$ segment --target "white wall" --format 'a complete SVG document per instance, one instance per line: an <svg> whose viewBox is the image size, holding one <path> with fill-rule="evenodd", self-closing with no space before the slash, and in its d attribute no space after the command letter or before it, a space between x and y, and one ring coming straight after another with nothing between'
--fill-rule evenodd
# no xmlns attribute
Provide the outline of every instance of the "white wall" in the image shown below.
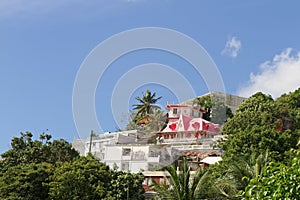
<svg viewBox="0 0 300 200"><path fill-rule="evenodd" d="M120 146L106 146L105 151L105 160L108 161L120 161L122 157L122 147Z"/></svg>
<svg viewBox="0 0 300 200"><path fill-rule="evenodd" d="M140 172L141 169L146 170L148 170L148 163L146 162L131 162L129 168L130 166L130 171L134 173L136 173Z"/></svg>

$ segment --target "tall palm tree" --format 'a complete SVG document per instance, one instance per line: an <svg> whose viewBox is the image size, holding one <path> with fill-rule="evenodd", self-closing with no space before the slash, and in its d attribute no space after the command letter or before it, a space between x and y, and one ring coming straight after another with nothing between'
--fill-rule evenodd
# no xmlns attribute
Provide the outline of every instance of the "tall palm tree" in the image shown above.
<svg viewBox="0 0 300 200"><path fill-rule="evenodd" d="M201 193L205 192L206 187L205 183L209 180L209 171L205 170L200 167L198 169L194 175L192 175L189 167L187 163L186 159L183 159L182 165L180 167L178 172L175 166L173 165L164 168L169 173L170 177L169 183L158 183L153 181L152 189L158 193L158 199L179 200L189 200L200 199Z"/></svg>
<svg viewBox="0 0 300 200"><path fill-rule="evenodd" d="M148 116L153 110L154 109L160 109L160 107L154 104L158 101L158 100L162 98L161 96L157 98L155 98L156 94L155 92L153 93L148 90L146 90L145 94L143 94L142 98L138 97L134 98L140 103L132 105L135 107L132 109L137 111L136 118L136 121L138 121L137 119L141 119Z"/></svg>

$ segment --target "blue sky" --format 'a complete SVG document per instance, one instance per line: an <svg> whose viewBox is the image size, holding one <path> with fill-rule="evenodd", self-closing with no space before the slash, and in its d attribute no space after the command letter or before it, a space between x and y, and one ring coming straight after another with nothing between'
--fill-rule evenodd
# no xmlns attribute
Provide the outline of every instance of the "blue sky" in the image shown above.
<svg viewBox="0 0 300 200"><path fill-rule="evenodd" d="M229 0L223 1L211 0L203 1L193 0L189 1L165 0L92 0L88 1L80 0L26 0L1 0L0 5L0 87L1 94L0 103L0 152L7 150L12 137L19 136L19 132L32 131L36 136L46 129L55 139L62 138L71 141L77 133L72 111L72 95L74 83L79 69L84 60L97 45L111 36L130 29L146 27L160 27L175 30L192 38L200 44L212 58L219 70L227 93L248 96L257 91L262 91L277 97L282 93L292 91L300 86L300 28L299 24L300 14L298 10L300 4L297 0L283 1L260 0L247 1ZM161 63L175 69L191 83L197 96L209 92L202 78L196 75L191 66L185 61L169 53L156 50L147 49L130 53L115 61L106 71L99 83L95 97L95 111L104 131L115 131L118 123L122 121L126 113L122 113L123 117L118 115L115 122L111 109L111 99L112 91L122 76L136 66L146 63ZM146 83L132 91L127 91L132 95L127 104L132 105L135 96L140 96L142 92L149 88L164 98L159 102L163 107L167 102L178 103L178 96L171 87L154 84ZM142 74L137 78L143 80L148 74Z"/></svg>

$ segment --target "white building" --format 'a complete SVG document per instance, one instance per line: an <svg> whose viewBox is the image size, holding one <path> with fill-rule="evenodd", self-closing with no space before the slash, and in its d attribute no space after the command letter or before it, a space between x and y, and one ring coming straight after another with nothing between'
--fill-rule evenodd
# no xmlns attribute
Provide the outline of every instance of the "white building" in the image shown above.
<svg viewBox="0 0 300 200"><path fill-rule="evenodd" d="M76 139L76 137L72 143L72 145L78 152L79 150L80 155L86 155L90 152L91 153L97 158L101 160L103 160L105 156L105 149L107 145L122 144L146 143L147 143L147 138L140 139L140 135L141 136L145 134L135 130L129 130L131 131L110 132L105 133L103 134L93 135L92 138L82 139Z"/></svg>
<svg viewBox="0 0 300 200"><path fill-rule="evenodd" d="M127 170L133 172L138 172L142 170L150 170L158 167L160 162L160 155L156 146L156 145L147 144L143 145L133 144L122 145L107 145L105 149L105 154L103 161L112 168L116 166L120 170Z"/></svg>
<svg viewBox="0 0 300 200"><path fill-rule="evenodd" d="M167 105L168 112L168 123L164 130L160 131L155 134L145 134L136 130L118 132L101 134L92 137L85 140L74 140L73 144L74 148L80 151L81 155L86 155L90 152L101 161L104 162L112 168L116 167L120 170L126 170L134 172L154 170L170 164L175 161L186 152L216 152L217 155L220 149L214 149L214 145L218 137L220 137L220 126L207 121L202 118L204 111L196 107L184 105ZM155 144L149 142L152 136L157 137L157 143Z"/></svg>

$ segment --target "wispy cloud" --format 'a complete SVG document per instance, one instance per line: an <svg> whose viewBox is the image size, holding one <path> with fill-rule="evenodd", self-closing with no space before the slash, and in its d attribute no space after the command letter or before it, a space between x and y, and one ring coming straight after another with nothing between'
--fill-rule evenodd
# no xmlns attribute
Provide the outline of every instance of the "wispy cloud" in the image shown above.
<svg viewBox="0 0 300 200"><path fill-rule="evenodd" d="M226 43L225 47L222 51L221 54L224 55L231 56L229 57L235 58L237 57L239 52L241 48L241 41L235 37L231 37L231 39L230 37Z"/></svg>
<svg viewBox="0 0 300 200"><path fill-rule="evenodd" d="M271 94L274 98L278 97L282 94L292 91L300 87L300 77L299 79L300 71L300 51L293 54L292 48L288 48L279 54L274 56L273 60L265 62L260 65L260 73L256 74L256 75L252 73L250 76L250 80L248 84L240 89L238 93L239 95L247 97L259 91L263 92L267 94Z"/></svg>

